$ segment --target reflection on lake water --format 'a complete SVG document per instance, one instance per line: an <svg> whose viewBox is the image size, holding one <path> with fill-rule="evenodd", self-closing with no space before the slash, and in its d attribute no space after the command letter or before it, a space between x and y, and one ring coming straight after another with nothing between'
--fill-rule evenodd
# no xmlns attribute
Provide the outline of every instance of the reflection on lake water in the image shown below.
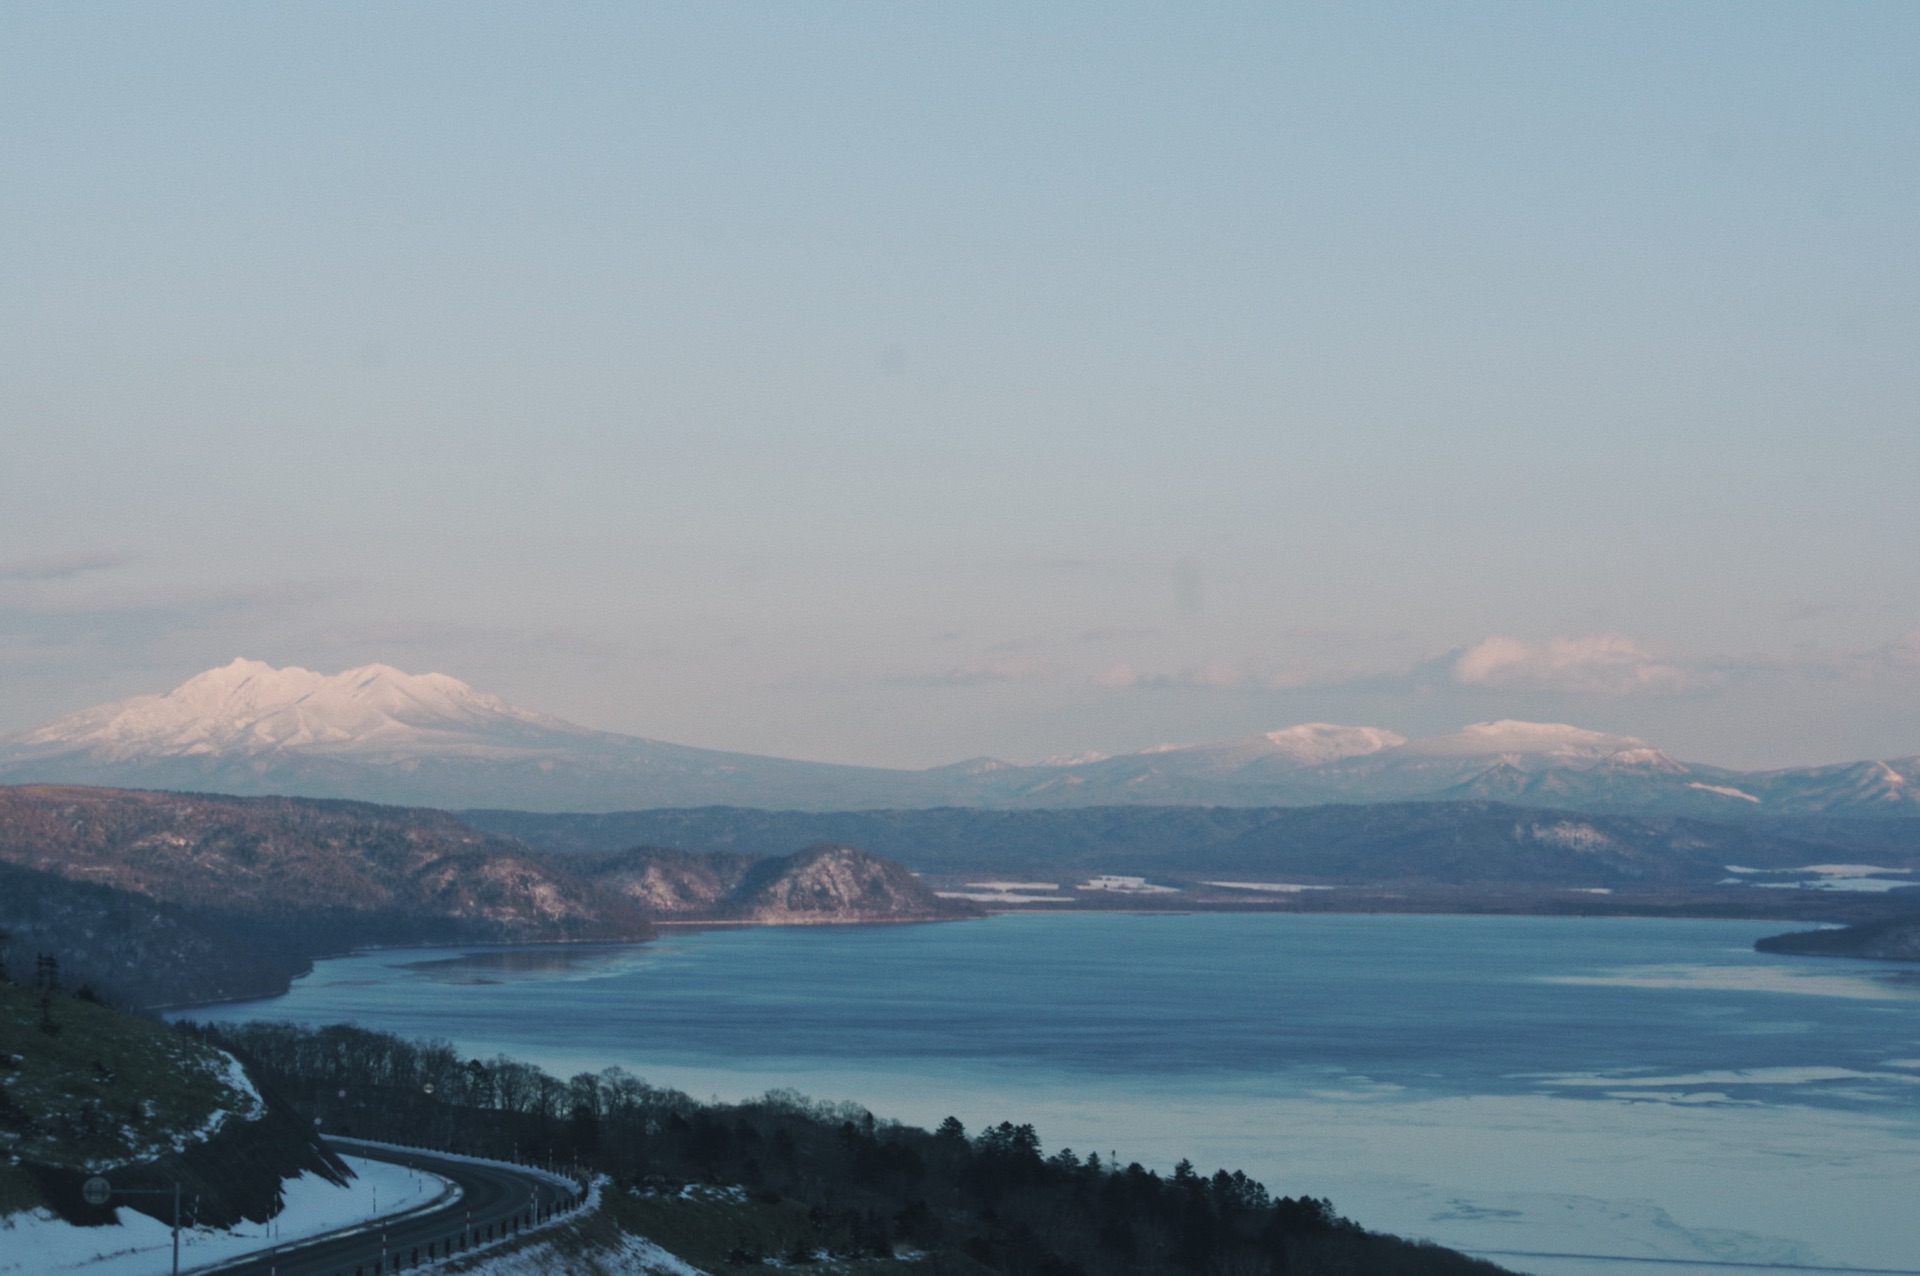
<svg viewBox="0 0 1920 1276"><path fill-rule="evenodd" d="M971 1127L1008 1118L1036 1123L1047 1143L1168 1166L1177 1158L1246 1169L1280 1192L1325 1195L1364 1224L1494 1254L1508 1267L1559 1276L1675 1270L1646 1260L1920 1270L1920 990L1906 967L1768 956L1750 949L1774 924L1629 919L1080 914L1011 916L940 926L719 930L630 947L368 953L325 963L284 999L196 1012L201 1017L347 1021L533 1060L563 1074L617 1064L699 1096L743 1097L786 1085L924 1125L954 1113Z"/></svg>
<svg viewBox="0 0 1920 1276"><path fill-rule="evenodd" d="M496 984L508 979L566 976L603 970L619 962L631 946L546 946L465 951L458 954L395 964L394 968L437 983L462 984Z"/></svg>

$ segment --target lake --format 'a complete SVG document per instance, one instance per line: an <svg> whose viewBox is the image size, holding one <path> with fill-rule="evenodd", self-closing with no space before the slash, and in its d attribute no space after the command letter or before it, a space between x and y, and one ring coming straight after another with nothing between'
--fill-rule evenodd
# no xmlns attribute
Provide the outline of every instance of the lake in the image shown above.
<svg viewBox="0 0 1920 1276"><path fill-rule="evenodd" d="M325 962L283 998L189 1012L198 1019L348 1022L534 1061L561 1075L617 1064L700 1097L740 1098L787 1086L915 1123L1033 1121L1049 1152L1063 1145L1165 1168L1184 1155L1203 1170L1242 1167L1278 1193L1323 1195L1365 1226L1436 1240L1542 1276L1840 1267L1920 1270L1920 968L1757 955L1750 944L1780 923L1675 920L1114 913L1004 915L977 922L897 927L737 928L674 933L652 945L592 948L385 950Z"/></svg>

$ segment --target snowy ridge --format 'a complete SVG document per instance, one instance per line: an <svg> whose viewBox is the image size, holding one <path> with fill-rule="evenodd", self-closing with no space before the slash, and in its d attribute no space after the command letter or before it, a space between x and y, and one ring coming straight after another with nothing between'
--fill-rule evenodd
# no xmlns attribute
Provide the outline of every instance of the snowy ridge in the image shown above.
<svg viewBox="0 0 1920 1276"><path fill-rule="evenodd" d="M1274 747L1274 752L1284 755L1304 765L1313 765L1351 757L1368 755L1405 745L1407 738L1393 731L1371 727L1352 727L1315 722L1265 733L1262 738Z"/></svg>
<svg viewBox="0 0 1920 1276"><path fill-rule="evenodd" d="M1397 752L1403 756L1438 757L1501 757L1548 760L1561 763L1607 760L1682 770L1681 764L1639 738L1597 732L1565 724L1502 720L1472 724L1452 734L1402 743Z"/></svg>
<svg viewBox="0 0 1920 1276"><path fill-rule="evenodd" d="M1161 745L1121 754L1079 753L1027 764L984 757L918 771L801 761L696 748L583 727L510 704L443 673L411 674L377 663L329 675L239 658L168 691L97 706L0 742L0 783L45 783L349 799L452 809L505 808L547 812L609 812L668 807L730 806L816 811L976 806L994 808L1159 805L1274 806L1420 800L1478 800L1594 810L1718 818L1743 809L1750 814L1920 816L1920 757L1749 773L1684 763L1643 739L1570 725L1502 719L1473 723L1449 734L1412 739L1386 728L1309 722L1227 740Z"/></svg>
<svg viewBox="0 0 1920 1276"><path fill-rule="evenodd" d="M266 1115L267 1106L241 1064L233 1055L204 1046L215 1054L214 1058L175 1057L172 1064L177 1068L190 1068L207 1072L233 1095L228 1106L215 1106L197 1127L172 1131L115 1155L88 1159L79 1164L88 1173L103 1173L128 1165L144 1162L169 1153L178 1154L213 1137L232 1120L257 1121Z"/></svg>
<svg viewBox="0 0 1920 1276"><path fill-rule="evenodd" d="M218 1051L217 1080L237 1095L239 1101L233 1108L215 1110L197 1130L177 1132L173 1137L171 1151L178 1154L190 1146L210 1139L232 1119L256 1122L267 1114L266 1104L238 1059L223 1051ZM97 1168L113 1168L106 1164Z"/></svg>
<svg viewBox="0 0 1920 1276"><path fill-rule="evenodd" d="M502 728L587 735L592 733L561 720L520 709L444 674L411 675L378 663L327 676L299 667L278 669L259 661L236 659L231 664L199 674L165 694L142 696L91 708L26 733L19 741L30 748L84 751L100 761L205 755L257 755L291 751L444 749L462 744L484 746Z"/></svg>
<svg viewBox="0 0 1920 1276"><path fill-rule="evenodd" d="M1407 744L1406 737L1387 729L1312 722L1228 741L1183 745L1162 745L1115 758L1090 754L1088 762L1122 761L1147 758L1177 763L1189 760L1217 767L1239 766L1254 763L1309 768L1349 758L1369 756Z"/></svg>

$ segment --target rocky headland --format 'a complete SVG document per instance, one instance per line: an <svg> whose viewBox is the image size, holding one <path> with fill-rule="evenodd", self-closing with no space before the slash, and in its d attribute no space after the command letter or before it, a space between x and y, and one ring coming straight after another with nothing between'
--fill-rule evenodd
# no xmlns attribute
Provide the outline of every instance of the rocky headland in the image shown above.
<svg viewBox="0 0 1920 1276"><path fill-rule="evenodd" d="M1789 933L1760 939L1754 946L1758 951L1781 954L1920 962L1920 915L1911 913L1867 921L1841 927Z"/></svg>

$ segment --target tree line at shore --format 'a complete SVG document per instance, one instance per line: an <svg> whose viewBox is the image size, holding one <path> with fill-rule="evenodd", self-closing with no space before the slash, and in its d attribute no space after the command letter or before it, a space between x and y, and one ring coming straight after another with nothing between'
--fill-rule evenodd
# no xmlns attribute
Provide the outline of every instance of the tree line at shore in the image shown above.
<svg viewBox="0 0 1920 1276"><path fill-rule="evenodd" d="M187 1030L240 1056L279 1098L326 1130L485 1155L559 1162L606 1174L628 1192L671 1192L693 1183L738 1186L760 1201L796 1201L806 1206L806 1226L780 1254L736 1250L732 1267L769 1259L804 1261L821 1252L843 1257L890 1254L903 1247L953 1257L956 1271L981 1268L1023 1276L1133 1276L1144 1273L1302 1276L1354 1272L1412 1276L1497 1273L1500 1269L1442 1248L1371 1232L1340 1216L1328 1201L1306 1195L1277 1197L1241 1172L1198 1173L1184 1161L1168 1175L1064 1148L1047 1154L1033 1126L1004 1122L971 1134L951 1117L932 1132L877 1119L858 1105L817 1102L781 1091L738 1104L702 1103L614 1068L563 1080L520 1061L463 1059L447 1042L415 1041L348 1026L189 1025Z"/></svg>

